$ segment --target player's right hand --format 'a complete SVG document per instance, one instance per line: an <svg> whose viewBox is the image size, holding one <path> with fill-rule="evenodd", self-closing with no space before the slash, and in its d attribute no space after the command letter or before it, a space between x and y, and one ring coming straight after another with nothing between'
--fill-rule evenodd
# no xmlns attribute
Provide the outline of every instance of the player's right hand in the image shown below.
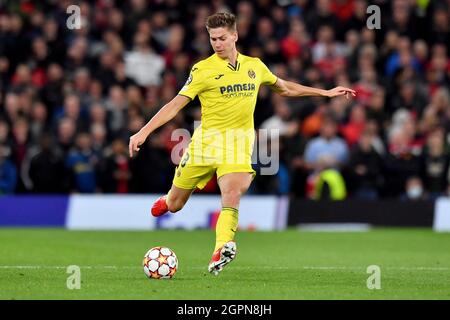
<svg viewBox="0 0 450 320"><path fill-rule="evenodd" d="M134 152L138 152L140 150L139 146L143 144L147 138L146 135L140 131L130 137L129 148L130 159L132 156L133 158Z"/></svg>

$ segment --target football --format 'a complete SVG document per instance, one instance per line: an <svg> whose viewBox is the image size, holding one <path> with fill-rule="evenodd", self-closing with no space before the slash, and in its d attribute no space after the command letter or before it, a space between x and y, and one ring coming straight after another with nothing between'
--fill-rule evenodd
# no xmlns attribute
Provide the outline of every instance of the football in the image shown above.
<svg viewBox="0 0 450 320"><path fill-rule="evenodd" d="M145 275L150 279L169 279L173 277L177 270L178 266L178 260L175 253L171 249L164 247L158 246L150 249L145 255L143 261L143 267Z"/></svg>

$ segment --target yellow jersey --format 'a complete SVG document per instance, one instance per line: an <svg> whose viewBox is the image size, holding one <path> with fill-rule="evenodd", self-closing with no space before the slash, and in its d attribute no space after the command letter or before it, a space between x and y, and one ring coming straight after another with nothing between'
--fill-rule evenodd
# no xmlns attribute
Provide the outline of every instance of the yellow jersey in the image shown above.
<svg viewBox="0 0 450 320"><path fill-rule="evenodd" d="M184 86L178 93L193 99L198 95L201 105L201 125L195 131L189 148L191 153L202 157L200 161L197 157L197 161L221 163L223 161L229 163L246 163L250 161L254 140L254 128L253 115L260 85L273 85L278 79L260 59L238 54L235 66L215 54L195 64Z"/></svg>

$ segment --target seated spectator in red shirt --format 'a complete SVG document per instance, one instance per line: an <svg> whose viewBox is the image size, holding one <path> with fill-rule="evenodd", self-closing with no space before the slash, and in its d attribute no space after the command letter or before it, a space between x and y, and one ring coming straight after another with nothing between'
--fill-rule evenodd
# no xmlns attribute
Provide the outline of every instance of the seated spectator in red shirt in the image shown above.
<svg viewBox="0 0 450 320"><path fill-rule="evenodd" d="M346 140L350 147L351 146L356 143L359 139L365 127L366 121L366 116L365 109L361 105L357 105L352 108L350 114L350 118L347 124L343 125L340 130L341 133Z"/></svg>

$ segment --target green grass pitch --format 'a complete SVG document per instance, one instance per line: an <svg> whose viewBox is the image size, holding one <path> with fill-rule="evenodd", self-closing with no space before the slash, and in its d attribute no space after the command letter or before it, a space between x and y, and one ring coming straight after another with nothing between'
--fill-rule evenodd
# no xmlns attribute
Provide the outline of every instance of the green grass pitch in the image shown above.
<svg viewBox="0 0 450 320"><path fill-rule="evenodd" d="M235 260L216 277L207 273L207 267L213 248L214 232L209 230L193 231L150 231L146 232L98 231L67 231L59 229L9 229L0 229L0 299L217 299L440 299L450 299L450 234L440 234L424 229L375 229L369 232L335 233L311 232L292 230L276 232L238 232L236 240L238 252ZM167 246L174 250L179 260L179 270L172 280L150 280L145 277L141 265L143 256L148 249L158 245ZM66 285L68 274L66 268L70 265L78 265L81 269L81 289L69 290ZM367 289L367 280L370 276L366 268L371 265L379 265L381 272L381 289Z"/></svg>

